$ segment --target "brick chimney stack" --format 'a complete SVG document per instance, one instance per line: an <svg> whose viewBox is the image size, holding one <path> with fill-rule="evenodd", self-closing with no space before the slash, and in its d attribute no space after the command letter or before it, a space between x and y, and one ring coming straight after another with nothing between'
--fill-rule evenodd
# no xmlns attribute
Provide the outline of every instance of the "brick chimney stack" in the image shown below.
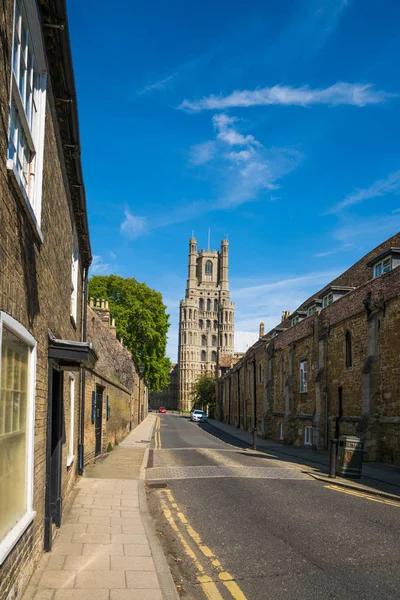
<svg viewBox="0 0 400 600"><path fill-rule="evenodd" d="M115 320L113 317L111 322L110 329L110 330L114 337L117 337L116 333L116 329Z"/></svg>
<svg viewBox="0 0 400 600"><path fill-rule="evenodd" d="M90 306L96 313L100 318L102 322L108 326L110 326L110 316L109 305L108 300L97 298L94 302L94 298L90 298Z"/></svg>
<svg viewBox="0 0 400 600"><path fill-rule="evenodd" d="M261 322L259 328L259 336L260 338L264 336L264 324L265 323Z"/></svg>

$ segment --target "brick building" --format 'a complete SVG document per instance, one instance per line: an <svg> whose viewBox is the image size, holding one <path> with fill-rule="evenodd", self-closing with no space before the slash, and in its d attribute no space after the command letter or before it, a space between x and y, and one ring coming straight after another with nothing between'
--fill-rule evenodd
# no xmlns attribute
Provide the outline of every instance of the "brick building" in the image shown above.
<svg viewBox="0 0 400 600"><path fill-rule="evenodd" d="M147 384L139 373L139 369L135 364L131 353L116 336L115 320L110 318L110 313L107 301L98 299L94 301L91 297L87 317L87 340L94 344L98 358L96 364L85 372L85 427L84 436L85 448L84 459L85 465L92 463L97 456L103 453L120 441L139 423L147 416L148 400Z"/></svg>
<svg viewBox="0 0 400 600"><path fill-rule="evenodd" d="M327 448L329 438L344 434L355 434L365 439L366 460L379 460L400 464L400 371L398 360L400 353L400 268L400 234L396 234L370 252L344 273L308 299L291 314L285 310L281 323L267 334L260 325L260 338L237 364L218 380L218 418L250 431L255 425L261 435L290 444L304 445L320 449Z"/></svg>

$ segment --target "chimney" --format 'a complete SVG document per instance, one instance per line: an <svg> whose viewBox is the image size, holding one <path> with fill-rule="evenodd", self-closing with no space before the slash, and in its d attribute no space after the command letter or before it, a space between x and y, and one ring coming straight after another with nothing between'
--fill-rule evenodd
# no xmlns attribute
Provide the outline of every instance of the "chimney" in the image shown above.
<svg viewBox="0 0 400 600"><path fill-rule="evenodd" d="M291 315L290 311L286 310L283 310L282 313L282 321L286 320L288 317L289 319L290 313Z"/></svg>
<svg viewBox="0 0 400 600"><path fill-rule="evenodd" d="M116 329L115 320L116 319L112 318L110 329L111 333L116 337Z"/></svg>
<svg viewBox="0 0 400 600"><path fill-rule="evenodd" d="M259 328L259 336L260 338L264 336L264 324L265 323L261 322Z"/></svg>
<svg viewBox="0 0 400 600"><path fill-rule="evenodd" d="M92 297L90 297L90 304L89 304L91 308L94 308L94 298Z"/></svg>
<svg viewBox="0 0 400 600"><path fill-rule="evenodd" d="M92 297L90 300L90 306L94 311L100 318L102 322L108 326L110 325L110 312L108 306L108 302L103 299L97 298L94 304Z"/></svg>

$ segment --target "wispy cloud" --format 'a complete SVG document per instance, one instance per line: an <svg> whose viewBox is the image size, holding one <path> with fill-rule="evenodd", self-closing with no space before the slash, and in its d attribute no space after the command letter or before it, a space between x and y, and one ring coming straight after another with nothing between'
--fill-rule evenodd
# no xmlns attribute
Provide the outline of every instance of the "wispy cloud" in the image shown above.
<svg viewBox="0 0 400 600"><path fill-rule="evenodd" d="M111 269L111 265L105 262L101 256L99 255L93 255L93 258L92 263L90 267L90 271L91 275L102 275L107 274L109 273Z"/></svg>
<svg viewBox="0 0 400 600"><path fill-rule="evenodd" d="M372 84L338 82L327 88L311 88L307 86L298 87L279 85L251 90L236 90L228 95L212 95L191 101L186 99L177 107L183 110L196 112L204 110L225 110L230 108L279 105L288 106L298 106L307 107L315 105L327 105L331 106L346 105L351 105L359 107L383 103L394 95L374 88Z"/></svg>
<svg viewBox="0 0 400 600"><path fill-rule="evenodd" d="M390 174L387 178L375 181L370 187L362 189L358 189L344 198L344 199L328 210L328 213L337 213L345 209L370 199L381 197L391 194L400 194L400 170Z"/></svg>
<svg viewBox="0 0 400 600"><path fill-rule="evenodd" d="M216 147L214 141L207 141L207 142L195 145L191 147L190 152L190 162L194 165L201 165L206 163L210 161L214 156L216 151Z"/></svg>
<svg viewBox="0 0 400 600"><path fill-rule="evenodd" d="M357 240L364 241L368 238L368 246L373 247L375 243L381 241L386 237L393 235L400 230L400 214L391 213L393 214L383 214L363 217L359 215L355 216L347 216L341 219L340 225L332 232L332 237L341 242L347 242Z"/></svg>
<svg viewBox="0 0 400 600"><path fill-rule="evenodd" d="M315 258L321 258L333 255L349 249L350 248L354 248L355 245L351 243L347 243L331 250L326 251L313 254L312 257Z"/></svg>
<svg viewBox="0 0 400 600"><path fill-rule="evenodd" d="M139 216L134 216L127 208L125 211L125 218L120 227L121 233L130 239L135 239L139 237L147 232L147 218Z"/></svg>
<svg viewBox="0 0 400 600"><path fill-rule="evenodd" d="M160 80L153 82L149 83L137 92L137 95L144 95L153 91L158 90L164 89L167 85L169 83L177 76L176 72Z"/></svg>

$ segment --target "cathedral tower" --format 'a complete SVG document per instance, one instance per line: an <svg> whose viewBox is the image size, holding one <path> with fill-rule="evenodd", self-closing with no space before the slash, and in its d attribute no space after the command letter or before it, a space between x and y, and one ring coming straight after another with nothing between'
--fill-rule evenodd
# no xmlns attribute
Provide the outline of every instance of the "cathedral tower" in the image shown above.
<svg viewBox="0 0 400 600"><path fill-rule="evenodd" d="M226 354L234 354L234 303L230 302L228 271L228 240L221 240L221 251L211 250L203 250L197 251L197 242L193 236L189 241L188 275L185 298L180 303L179 338L179 407L183 410L191 409L193 402L191 395L192 384L200 374L207 373L215 374L218 352Z"/></svg>

